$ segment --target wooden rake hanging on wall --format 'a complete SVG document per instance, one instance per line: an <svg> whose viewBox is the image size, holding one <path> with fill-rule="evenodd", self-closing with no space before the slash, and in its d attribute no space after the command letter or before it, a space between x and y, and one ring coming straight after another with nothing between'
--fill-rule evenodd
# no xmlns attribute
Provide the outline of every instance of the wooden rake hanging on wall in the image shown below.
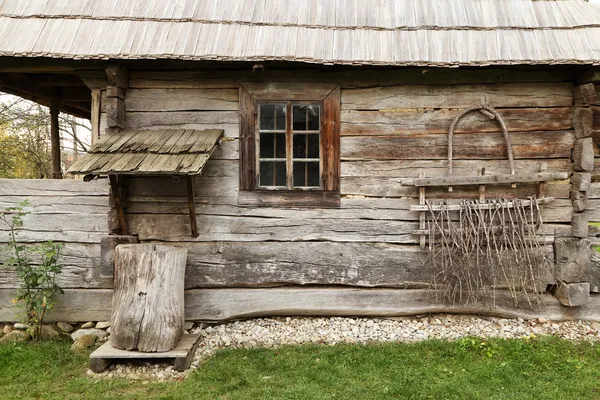
<svg viewBox="0 0 600 400"><path fill-rule="evenodd" d="M419 230L412 232L420 237L419 241L421 249L425 248L428 231L426 227L426 212L431 211L458 211L462 208L460 204L426 204L426 187L447 187L449 192L453 191L453 186L479 186L479 202L478 207L482 210L499 207L497 199L490 203L486 202L485 193L486 185L510 184L514 189L518 183L539 183L537 198L519 201L521 206L530 206L533 200L539 205L550 202L555 199L546 196L548 181L568 179L568 172L546 172L546 163L541 163L539 172L531 173L516 173L512 144L506 124L500 114L493 108L487 105L480 105L467 108L457 115L451 124L448 133L448 168L446 177L425 177L420 172L418 178L404 180L401 184L417 187L419 192L419 205L410 206L410 210L419 212ZM453 176L453 143L454 131L459 121L466 115L476 111L480 112L492 120L496 120L501 127L507 150L510 174L486 174L485 168L481 168L476 175L468 176ZM506 200L502 207L510 208L514 207L515 202Z"/></svg>

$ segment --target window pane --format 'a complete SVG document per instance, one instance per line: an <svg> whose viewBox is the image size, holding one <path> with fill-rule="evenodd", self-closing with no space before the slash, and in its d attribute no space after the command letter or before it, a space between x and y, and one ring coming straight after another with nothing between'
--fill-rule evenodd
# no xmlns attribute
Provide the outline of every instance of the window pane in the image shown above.
<svg viewBox="0 0 600 400"><path fill-rule="evenodd" d="M310 105L307 110L308 118L308 130L320 130L320 109L319 105Z"/></svg>
<svg viewBox="0 0 600 400"><path fill-rule="evenodd" d="M293 157L296 158L306 158L306 143L307 135L303 134L294 134L293 137Z"/></svg>
<svg viewBox="0 0 600 400"><path fill-rule="evenodd" d="M295 187L319 187L320 183L319 162L300 162L296 161L293 165L293 183Z"/></svg>
<svg viewBox="0 0 600 400"><path fill-rule="evenodd" d="M286 171L286 162L260 161L260 186L287 186Z"/></svg>
<svg viewBox="0 0 600 400"><path fill-rule="evenodd" d="M306 106L293 105L293 130L296 131L306 130Z"/></svg>
<svg viewBox="0 0 600 400"><path fill-rule="evenodd" d="M286 108L284 104L260 104L260 119L259 130L286 130L285 112L285 108Z"/></svg>
<svg viewBox="0 0 600 400"><path fill-rule="evenodd" d="M293 138L293 158L319 158L319 134L294 134Z"/></svg>
<svg viewBox="0 0 600 400"><path fill-rule="evenodd" d="M286 137L285 133L260 133L259 144L260 148L259 158L286 158Z"/></svg>
<svg viewBox="0 0 600 400"><path fill-rule="evenodd" d="M271 133L261 133L259 139L260 149L259 158L275 158L274 153L275 144L274 143L275 138L275 134Z"/></svg>
<svg viewBox="0 0 600 400"><path fill-rule="evenodd" d="M308 105L293 105L293 131L312 130L320 130L320 106L317 104L312 104Z"/></svg>

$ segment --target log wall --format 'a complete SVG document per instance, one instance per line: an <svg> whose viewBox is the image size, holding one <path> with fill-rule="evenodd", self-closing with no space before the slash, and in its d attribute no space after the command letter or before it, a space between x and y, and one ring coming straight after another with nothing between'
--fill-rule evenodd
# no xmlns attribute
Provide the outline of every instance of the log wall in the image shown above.
<svg viewBox="0 0 600 400"><path fill-rule="evenodd" d="M231 71L209 76L179 71L130 71L130 89L126 93L126 127L215 128L224 128L227 140L210 161L196 184L198 238L191 239L184 184L169 178L137 178L128 180L127 217L131 233L138 235L141 241L169 241L185 246L191 252L186 284L188 289L236 287L270 287L284 285L343 285L363 287L422 287L428 280L421 267L427 255L417 247L418 237L410 233L418 227L418 213L409 211L409 205L419 203L415 187L401 185L403 179L417 177L420 171L427 177L446 174L447 131L452 120L463 108L480 104L491 104L504 117L511 135L518 172L538 172L544 163L549 171L571 171L571 152L574 144L572 78L565 76L564 71L544 72L535 79L529 74L456 72L454 79L458 84L448 84L449 76L405 77L385 70L376 72L311 75L305 71L268 71L261 81L335 82L341 84L341 205L340 209L258 208L238 205L239 168L238 145L239 122L238 83L254 79L242 70L237 78ZM455 175L475 174L484 166L489 173L505 173L509 171L505 144L498 123L474 112L457 125L455 140ZM558 235L570 235L572 213L569 182L551 182L547 194L557 198L543 209L549 243ZM508 185L487 187L488 196L523 197L537 192L537 184L522 184L515 189ZM428 189L426 197L478 197L478 189L467 187L448 192L442 189Z"/></svg>
<svg viewBox="0 0 600 400"><path fill-rule="evenodd" d="M548 172L572 172L572 152L575 140L573 125L573 74L562 69L527 72L515 70L435 70L431 72L387 70L354 70L322 71L274 70L257 77L246 71L129 71L129 86L125 98L125 128L163 128L224 129L226 138L195 183L199 237L191 239L184 182L169 178L128 178L125 208L130 232L143 241L166 241L189 249L186 279L188 318L214 320L254 315L319 314L290 305L274 307L261 303L242 312L220 298L233 294L246 297L249 289L268 299L273 293L275 302L284 301L286 290L298 290L297 299L315 298L315 309L334 295L328 291L342 290L339 299L357 292L362 299L372 289L376 298L408 301L406 306L374 311L369 315L395 315L438 309L421 298L430 280L422 267L427 255L418 248L418 237L410 233L418 227L418 213L408 211L411 204L419 204L416 188L401 184L407 178L442 176L446 173L447 131L454 117L464 108L485 103L496 108L505 120L511 135L517 171L538 173L544 164ZM339 209L259 208L239 205L238 83L248 81L331 82L341 85L341 205ZM484 166L489 174L509 172L506 150L498 124L475 112L458 123L454 143L455 175L473 175ZM557 236L570 236L573 213L570 181L556 181L548 184L547 195L557 199L544 207L545 229L549 246ZM88 315L80 306L82 290L99 298L106 298L113 281L99 275L72 272L72 320L106 314L103 307L90 307ZM524 197L536 193L538 184L521 184L512 189L510 185L486 187L487 196ZM455 187L453 193L441 189L427 189L427 198L478 198L477 187ZM106 93L102 90L98 104L100 134L106 127ZM348 315L362 314L356 303L344 312L341 299L327 312ZM329 286L309 295L297 286ZM592 185L589 202L600 201L600 189ZM0 274L0 284L9 289L12 277ZM99 250L99 241L76 243L82 246ZM559 318L553 307L553 319L571 318L575 314L566 312ZM382 292L394 288L407 290Z"/></svg>

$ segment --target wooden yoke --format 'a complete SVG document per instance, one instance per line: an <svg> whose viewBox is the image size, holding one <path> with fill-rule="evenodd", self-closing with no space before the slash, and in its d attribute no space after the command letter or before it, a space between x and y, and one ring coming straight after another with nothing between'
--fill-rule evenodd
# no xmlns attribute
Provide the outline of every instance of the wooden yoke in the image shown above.
<svg viewBox="0 0 600 400"><path fill-rule="evenodd" d="M479 106L470 107L462 111L452 122L448 134L448 177L453 177L453 136L455 128L459 121L467 114L474 111L478 111L492 119L496 119L501 127L503 134L506 143L511 175L515 174L514 160L511 141L506 125L503 119L494 108L486 105ZM450 185L447 190L450 192L454 189ZM485 189L480 187L480 190Z"/></svg>

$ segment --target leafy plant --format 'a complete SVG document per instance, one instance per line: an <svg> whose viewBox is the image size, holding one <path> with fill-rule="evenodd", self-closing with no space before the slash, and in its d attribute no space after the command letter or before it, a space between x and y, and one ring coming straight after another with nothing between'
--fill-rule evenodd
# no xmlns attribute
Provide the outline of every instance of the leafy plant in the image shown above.
<svg viewBox="0 0 600 400"><path fill-rule="evenodd" d="M12 254L4 263L4 267L13 267L21 282L16 297L13 302L22 304L24 308L24 321L29 327L29 331L35 339L39 339L41 335L41 330L46 312L55 306L56 294L65 292L56 284L56 276L62 272L62 267L59 263L61 245L49 241L39 245L27 246L17 241L18 230L23 227L23 217L28 214L24 209L28 204L27 200L14 207L7 207L0 214L0 219L9 227L9 242L8 246ZM38 264L34 263L34 258L40 259Z"/></svg>

